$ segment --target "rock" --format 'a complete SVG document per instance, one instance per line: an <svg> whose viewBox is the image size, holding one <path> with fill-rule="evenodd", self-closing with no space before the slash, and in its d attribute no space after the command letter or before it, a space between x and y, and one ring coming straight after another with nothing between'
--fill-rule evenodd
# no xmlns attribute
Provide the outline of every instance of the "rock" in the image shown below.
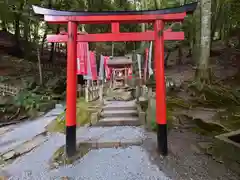
<svg viewBox="0 0 240 180"><path fill-rule="evenodd" d="M2 155L4 161L6 161L10 159L15 158L17 156L21 155L30 151L47 140L46 139L44 136L38 135L40 136L37 136L33 139L25 143L20 145L13 150L9 151Z"/></svg>
<svg viewBox="0 0 240 180"><path fill-rule="evenodd" d="M107 101L114 100L119 100L128 101L133 99L131 91L126 91L123 89L119 89L114 91L111 92L111 94L110 92L106 98Z"/></svg>
<svg viewBox="0 0 240 180"><path fill-rule="evenodd" d="M15 155L16 157L16 152L14 151L10 151L8 152L3 155L2 156L4 161L6 161L14 157Z"/></svg>
<svg viewBox="0 0 240 180"><path fill-rule="evenodd" d="M0 176L0 180L6 180L9 179L5 176Z"/></svg>
<svg viewBox="0 0 240 180"><path fill-rule="evenodd" d="M48 111L49 110L54 108L55 107L55 103L50 101L48 102L46 102L39 104L39 111L44 112Z"/></svg>
<svg viewBox="0 0 240 180"><path fill-rule="evenodd" d="M214 133L221 133L228 132L228 130L223 126L222 125L215 122L209 122L202 119L194 119L195 122L198 127L206 131Z"/></svg>
<svg viewBox="0 0 240 180"><path fill-rule="evenodd" d="M210 142L199 142L198 145L201 149L206 150L212 148L212 143Z"/></svg>
<svg viewBox="0 0 240 180"><path fill-rule="evenodd" d="M124 101L128 101L133 99L133 98L131 94L131 92L124 92L122 98Z"/></svg>
<svg viewBox="0 0 240 180"><path fill-rule="evenodd" d="M55 104L55 108L63 108L65 107L61 104Z"/></svg>
<svg viewBox="0 0 240 180"><path fill-rule="evenodd" d="M69 177L65 176L66 177L61 177L61 180L70 180Z"/></svg>
<svg viewBox="0 0 240 180"><path fill-rule="evenodd" d="M201 154L201 150L195 145L191 144L190 147L196 154Z"/></svg>
<svg viewBox="0 0 240 180"><path fill-rule="evenodd" d="M96 113L92 113L91 116L91 124L96 124L98 122L99 118L99 112L94 112Z"/></svg>

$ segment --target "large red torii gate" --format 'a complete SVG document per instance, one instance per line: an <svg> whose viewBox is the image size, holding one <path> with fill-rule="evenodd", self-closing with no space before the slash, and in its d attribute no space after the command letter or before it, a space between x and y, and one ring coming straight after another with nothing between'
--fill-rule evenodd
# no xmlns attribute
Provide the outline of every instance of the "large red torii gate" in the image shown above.
<svg viewBox="0 0 240 180"><path fill-rule="evenodd" d="M172 32L171 29L164 31L164 22L170 22L183 21L187 13L192 13L195 9L198 3L192 3L180 7L156 10L140 11L118 11L88 12L66 11L62 11L47 9L35 6L33 6L33 9L36 14L44 15L44 20L49 23L64 24L68 24L68 35L48 35L46 39L50 42L67 42L67 99L66 122L66 152L68 156L74 155L76 151L76 93L77 85L76 87L77 47L77 41L84 42L105 42L109 41L113 42L120 41L154 41L154 47L155 49L154 54L156 85L156 119L158 126L157 132L158 142L158 148L161 154L167 155L167 128L166 113L165 90L164 63L164 40L184 40L184 32ZM111 24L112 33L92 34L79 34L78 36L77 29L78 23L85 24ZM120 23L154 23L154 31L127 33L120 33L119 28Z"/></svg>

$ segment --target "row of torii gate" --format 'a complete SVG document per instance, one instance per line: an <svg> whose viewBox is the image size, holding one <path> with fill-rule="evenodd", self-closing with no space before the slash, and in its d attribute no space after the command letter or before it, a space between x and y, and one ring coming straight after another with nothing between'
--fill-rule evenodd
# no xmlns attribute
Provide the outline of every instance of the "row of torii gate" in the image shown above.
<svg viewBox="0 0 240 180"><path fill-rule="evenodd" d="M195 3L187 4L179 7L173 8L155 10L137 11L114 11L110 12L108 11L99 12L75 11L60 11L33 6L33 9L36 14L44 15L44 20L49 23L62 24L68 24L68 30L67 34L49 35L47 37L48 42L63 42L67 43L67 88L66 131L66 154L69 156L73 156L76 152L76 110L77 88L77 42L113 42L136 41L154 41L154 62L156 82L156 122L158 126L157 131L157 141L159 152L163 155L167 155L167 130L166 109L164 63L164 40L184 40L184 32L175 32L170 29L164 30L165 23L174 22L179 22L183 21L187 14L193 13L197 6L197 2ZM78 24L111 24L111 33L91 34L78 34L77 30L78 28ZM155 30L144 32L135 32L121 33L119 27L121 23L152 23Z"/></svg>

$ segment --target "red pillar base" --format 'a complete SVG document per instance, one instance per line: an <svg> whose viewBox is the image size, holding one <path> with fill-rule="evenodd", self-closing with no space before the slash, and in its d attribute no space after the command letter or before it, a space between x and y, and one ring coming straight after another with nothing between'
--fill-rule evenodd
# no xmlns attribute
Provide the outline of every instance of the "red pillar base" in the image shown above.
<svg viewBox="0 0 240 180"><path fill-rule="evenodd" d="M76 151L76 125L72 126L66 126L66 155L69 157L71 157L75 155Z"/></svg>
<svg viewBox="0 0 240 180"><path fill-rule="evenodd" d="M167 125L165 124L158 124L157 131L157 136L158 150L161 155L166 156L168 155L167 138Z"/></svg>

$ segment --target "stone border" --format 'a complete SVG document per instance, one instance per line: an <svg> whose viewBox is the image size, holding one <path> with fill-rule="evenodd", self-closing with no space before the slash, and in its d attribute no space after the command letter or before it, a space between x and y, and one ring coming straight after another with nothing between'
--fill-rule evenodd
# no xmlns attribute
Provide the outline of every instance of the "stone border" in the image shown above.
<svg viewBox="0 0 240 180"><path fill-rule="evenodd" d="M137 110L138 114L138 116L140 123L144 125L145 127L146 123L146 112L143 111L141 107L140 103L136 103Z"/></svg>
<svg viewBox="0 0 240 180"><path fill-rule="evenodd" d="M89 147L94 149L109 148L116 148L132 146L138 146L143 144L143 139L141 138L137 139L131 139L133 140L124 139L111 141L97 140L93 140L79 141L77 142L80 149L81 145L85 145L89 146Z"/></svg>
<svg viewBox="0 0 240 180"><path fill-rule="evenodd" d="M240 148L240 143L237 143L233 141L230 139L228 138L231 136L237 135L240 134L240 129L238 130L227 133L216 136L216 138L227 143L237 147L238 148Z"/></svg>
<svg viewBox="0 0 240 180"><path fill-rule="evenodd" d="M137 120L132 120L126 121L126 120L110 121L100 121L96 124L92 126L96 127L106 127L121 126L136 126L136 127L141 125L141 121L140 123L139 118L135 119Z"/></svg>
<svg viewBox="0 0 240 180"><path fill-rule="evenodd" d="M88 127L93 126L97 124L101 118L101 113L103 110L102 104L99 108L100 109L96 111L98 112L95 112L91 113L90 122L90 123L85 124L84 128L85 127Z"/></svg>
<svg viewBox="0 0 240 180"><path fill-rule="evenodd" d="M226 164L226 165L230 167L230 169L233 169L233 171L240 172L239 169L239 165L237 165L240 161L240 155L236 152L239 152L240 148L240 143L235 142L228 138L231 136L237 135L240 134L240 129L238 130L216 136L215 137L217 141L215 143L215 149L216 147L215 153L217 153L217 155L221 154L221 158Z"/></svg>

